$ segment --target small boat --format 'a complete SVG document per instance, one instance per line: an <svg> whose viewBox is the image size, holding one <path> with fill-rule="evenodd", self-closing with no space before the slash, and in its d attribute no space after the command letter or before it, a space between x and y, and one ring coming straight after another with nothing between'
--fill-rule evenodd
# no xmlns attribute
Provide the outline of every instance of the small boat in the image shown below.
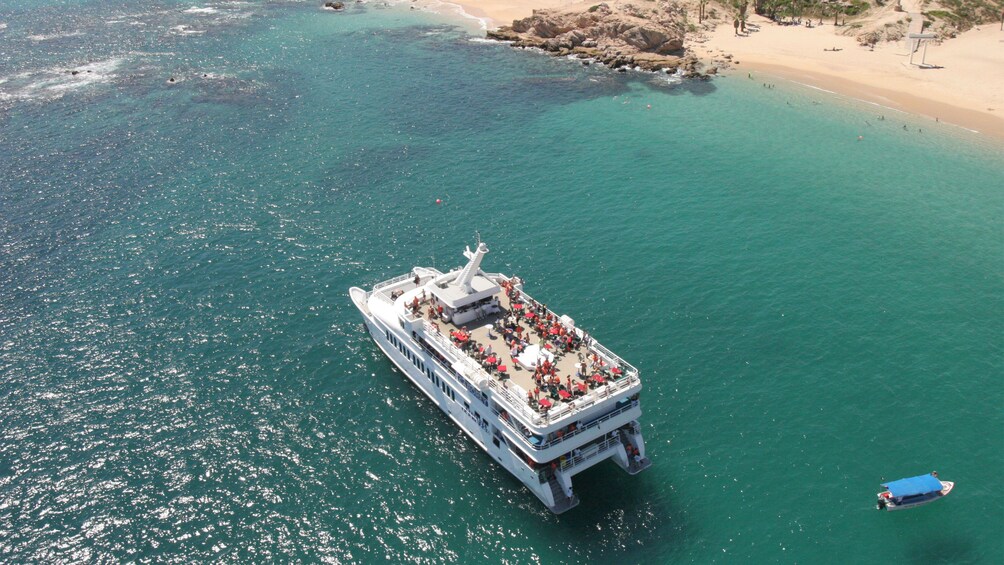
<svg viewBox="0 0 1004 565"><path fill-rule="evenodd" d="M939 480L936 473L932 473L890 482L880 485L888 490L878 493L877 509L881 510L886 509L890 511L908 508L923 505L948 495L954 487L954 482Z"/></svg>

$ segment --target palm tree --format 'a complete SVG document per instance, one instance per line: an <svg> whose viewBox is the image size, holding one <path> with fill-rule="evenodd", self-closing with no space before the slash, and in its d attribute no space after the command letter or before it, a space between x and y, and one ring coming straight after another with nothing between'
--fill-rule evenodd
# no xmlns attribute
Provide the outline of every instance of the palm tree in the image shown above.
<svg viewBox="0 0 1004 565"><path fill-rule="evenodd" d="M748 8L749 2L745 0L740 1L734 0L734 5L737 11L737 20L739 24L739 27L743 33L746 33L747 10Z"/></svg>

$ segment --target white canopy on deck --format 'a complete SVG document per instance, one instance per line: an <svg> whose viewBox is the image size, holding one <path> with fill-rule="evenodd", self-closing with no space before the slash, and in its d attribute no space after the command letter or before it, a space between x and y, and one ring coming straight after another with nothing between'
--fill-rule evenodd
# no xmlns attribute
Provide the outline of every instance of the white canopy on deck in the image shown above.
<svg viewBox="0 0 1004 565"><path fill-rule="evenodd" d="M526 347L522 353L514 360L525 368L534 369L537 365L545 360L553 363L555 357L551 352L537 344L533 344Z"/></svg>

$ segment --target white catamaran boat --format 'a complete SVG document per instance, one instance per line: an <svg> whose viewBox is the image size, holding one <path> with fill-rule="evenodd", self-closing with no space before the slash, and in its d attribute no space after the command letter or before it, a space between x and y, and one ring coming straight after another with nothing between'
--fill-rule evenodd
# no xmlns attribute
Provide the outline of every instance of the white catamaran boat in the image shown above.
<svg viewBox="0 0 1004 565"><path fill-rule="evenodd" d="M573 476L609 458L632 476L650 466L639 426L641 381L637 370L591 338L568 317L556 315L524 292L521 279L481 271L481 263L489 248L481 242L475 251L466 250L467 265L446 273L431 268L415 267L410 273L376 284L370 292L354 286L349 292L375 342L393 363L480 447L527 486L553 513L562 513L580 502L571 485Z"/></svg>

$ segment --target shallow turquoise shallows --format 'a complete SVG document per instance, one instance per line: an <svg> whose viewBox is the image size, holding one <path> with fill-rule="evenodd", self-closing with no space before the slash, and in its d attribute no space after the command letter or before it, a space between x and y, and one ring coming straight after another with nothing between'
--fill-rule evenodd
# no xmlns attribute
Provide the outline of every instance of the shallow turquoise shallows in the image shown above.
<svg viewBox="0 0 1004 565"><path fill-rule="evenodd" d="M311 2L82 1L5 3L0 16L0 562L135 561L555 563L1001 563L1004 559L1004 163L1001 147L967 131L835 97L744 73L710 82L681 83L634 73L620 74L473 39L469 21L368 2L334 14ZM478 232L491 248L485 267L526 278L528 291L575 321L643 371L642 422L653 467L635 478L606 463L574 478L581 506L557 518L481 451L406 381L369 340L346 292L405 272L415 265L457 266ZM934 470L957 486L945 500L907 512L879 513L873 507L879 483Z"/></svg>

